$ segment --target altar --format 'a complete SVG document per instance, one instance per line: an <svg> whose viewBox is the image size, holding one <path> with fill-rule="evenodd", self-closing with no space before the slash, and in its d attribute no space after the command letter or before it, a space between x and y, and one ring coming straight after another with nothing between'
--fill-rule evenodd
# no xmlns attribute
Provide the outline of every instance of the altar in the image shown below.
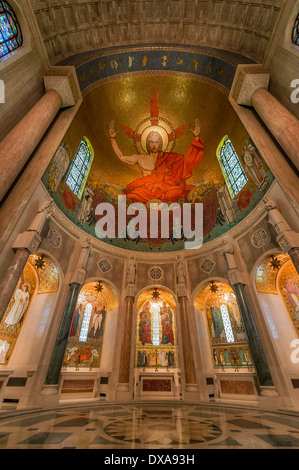
<svg viewBox="0 0 299 470"><path fill-rule="evenodd" d="M167 373L165 370L166 369L153 372L153 370L148 371L144 370L143 371L137 370L135 374L134 391L134 398L136 399L140 398L144 399L163 398L168 398L181 399L180 388L180 375L177 370L167 371Z"/></svg>

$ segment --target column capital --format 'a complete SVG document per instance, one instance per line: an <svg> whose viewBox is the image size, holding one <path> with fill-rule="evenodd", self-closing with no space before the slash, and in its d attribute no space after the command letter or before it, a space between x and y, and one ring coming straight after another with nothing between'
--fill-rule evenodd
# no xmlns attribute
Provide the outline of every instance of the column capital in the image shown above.
<svg viewBox="0 0 299 470"><path fill-rule="evenodd" d="M125 297L126 295L126 297L130 297L134 298L136 293L136 285L131 283L128 283L126 287Z"/></svg>
<svg viewBox="0 0 299 470"><path fill-rule="evenodd" d="M82 241L81 239L81 248L78 260L76 264L75 268L70 274L69 280L68 284L76 283L82 285L84 283L86 275L86 271L89 258L91 250L91 240L87 238L88 239L86 239Z"/></svg>
<svg viewBox="0 0 299 470"><path fill-rule="evenodd" d="M41 236L39 233L31 231L25 231L25 232L18 234L12 246L13 250L25 249L26 250L31 254L35 253L39 246L41 242Z"/></svg>
<svg viewBox="0 0 299 470"><path fill-rule="evenodd" d="M178 283L177 286L177 293L178 297L187 297L187 291L186 284L184 283Z"/></svg>
<svg viewBox="0 0 299 470"><path fill-rule="evenodd" d="M246 275L245 277L244 273L240 272L239 269L235 268L236 269L230 269L228 272L228 276L231 287L239 283L245 285L247 284Z"/></svg>
<svg viewBox="0 0 299 470"><path fill-rule="evenodd" d="M61 96L62 100L61 108L67 107L74 106L82 97L74 67L56 66L52 66L47 72L44 76L44 81L45 91L54 90Z"/></svg>
<svg viewBox="0 0 299 470"><path fill-rule="evenodd" d="M274 229L276 234L276 240L279 245L284 252L288 252L290 250L295 248L299 248L299 233L292 230L278 209L275 202L270 199L266 197L263 200L265 205L265 209L268 214L268 221Z"/></svg>
<svg viewBox="0 0 299 470"><path fill-rule="evenodd" d="M263 88L268 89L270 79L270 75L268 71L264 69L262 65L256 64L240 64L237 68L233 85L230 93L230 97L239 105L252 106L251 100L252 96L257 89Z"/></svg>

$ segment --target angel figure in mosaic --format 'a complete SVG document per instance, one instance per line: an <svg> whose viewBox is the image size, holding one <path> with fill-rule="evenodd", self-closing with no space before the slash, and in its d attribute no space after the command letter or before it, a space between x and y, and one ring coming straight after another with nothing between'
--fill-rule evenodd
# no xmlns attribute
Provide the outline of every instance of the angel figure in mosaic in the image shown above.
<svg viewBox="0 0 299 470"><path fill-rule="evenodd" d="M28 283L24 283L21 287L17 288L14 294L14 302L10 311L5 320L5 323L10 326L16 325L19 321L20 322L29 304L30 298L30 287Z"/></svg>

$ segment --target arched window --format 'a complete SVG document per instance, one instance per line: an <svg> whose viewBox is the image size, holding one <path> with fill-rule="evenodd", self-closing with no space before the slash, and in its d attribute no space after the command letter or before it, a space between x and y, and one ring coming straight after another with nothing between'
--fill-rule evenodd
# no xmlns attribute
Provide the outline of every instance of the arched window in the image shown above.
<svg viewBox="0 0 299 470"><path fill-rule="evenodd" d="M291 38L292 42L297 46L299 46L299 13L298 13L292 29L292 33Z"/></svg>
<svg viewBox="0 0 299 470"><path fill-rule="evenodd" d="M220 307L221 314L224 328L227 341L228 342L233 342L235 341L233 332L231 324L227 307L224 303Z"/></svg>
<svg viewBox="0 0 299 470"><path fill-rule="evenodd" d="M12 55L16 49L23 45L23 38L21 29L18 21L16 16L14 12L7 2L4 1L0 1L0 62L6 59Z"/></svg>
<svg viewBox="0 0 299 470"><path fill-rule="evenodd" d="M217 149L217 157L220 165L229 190L232 197L235 197L242 189L248 181L244 170L241 164L238 156L236 152L230 139L226 135L220 143Z"/></svg>
<svg viewBox="0 0 299 470"><path fill-rule="evenodd" d="M91 317L92 309L92 305L89 303L88 303L85 308L85 310L81 328L80 332L79 341L85 342L87 339L87 337L89 329L89 325Z"/></svg>
<svg viewBox="0 0 299 470"><path fill-rule="evenodd" d="M74 194L80 199L82 195L87 179L91 166L94 156L94 152L92 147L88 139L84 137L81 142L66 178L66 183Z"/></svg>

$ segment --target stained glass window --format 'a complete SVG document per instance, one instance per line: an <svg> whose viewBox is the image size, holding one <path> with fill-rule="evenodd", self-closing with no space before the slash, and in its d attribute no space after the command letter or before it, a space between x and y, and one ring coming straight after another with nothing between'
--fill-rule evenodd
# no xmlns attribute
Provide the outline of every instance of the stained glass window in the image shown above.
<svg viewBox="0 0 299 470"><path fill-rule="evenodd" d="M6 59L12 55L16 49L23 45L23 39L21 29L16 16L14 12L7 2L3 1L0 1L0 62Z"/></svg>
<svg viewBox="0 0 299 470"><path fill-rule="evenodd" d="M235 341L233 332L231 324L227 307L225 304L222 304L220 308L221 312L222 320L223 320L223 324L226 336L227 342L233 342Z"/></svg>
<svg viewBox="0 0 299 470"><path fill-rule="evenodd" d="M217 156L225 178L228 187L230 191L232 197L235 197L242 189L248 181L244 170L241 164L238 156L236 152L230 139L226 135L222 140L218 147L217 152Z"/></svg>
<svg viewBox="0 0 299 470"><path fill-rule="evenodd" d="M299 46L299 12L294 23L292 30L292 38L291 36L292 41L295 45Z"/></svg>
<svg viewBox="0 0 299 470"><path fill-rule="evenodd" d="M162 304L162 302L156 303L158 302L151 302L152 320L152 344L158 346L160 343L160 325L159 321L160 317L160 311Z"/></svg>
<svg viewBox="0 0 299 470"><path fill-rule="evenodd" d="M66 179L66 183L74 194L80 199L82 195L87 179L91 166L94 156L93 149L88 139L84 137L80 144L67 176Z"/></svg>
<svg viewBox="0 0 299 470"><path fill-rule="evenodd" d="M90 303L86 305L83 319L79 337L79 341L85 342L87 339L88 332L89 326L92 310L92 306Z"/></svg>

